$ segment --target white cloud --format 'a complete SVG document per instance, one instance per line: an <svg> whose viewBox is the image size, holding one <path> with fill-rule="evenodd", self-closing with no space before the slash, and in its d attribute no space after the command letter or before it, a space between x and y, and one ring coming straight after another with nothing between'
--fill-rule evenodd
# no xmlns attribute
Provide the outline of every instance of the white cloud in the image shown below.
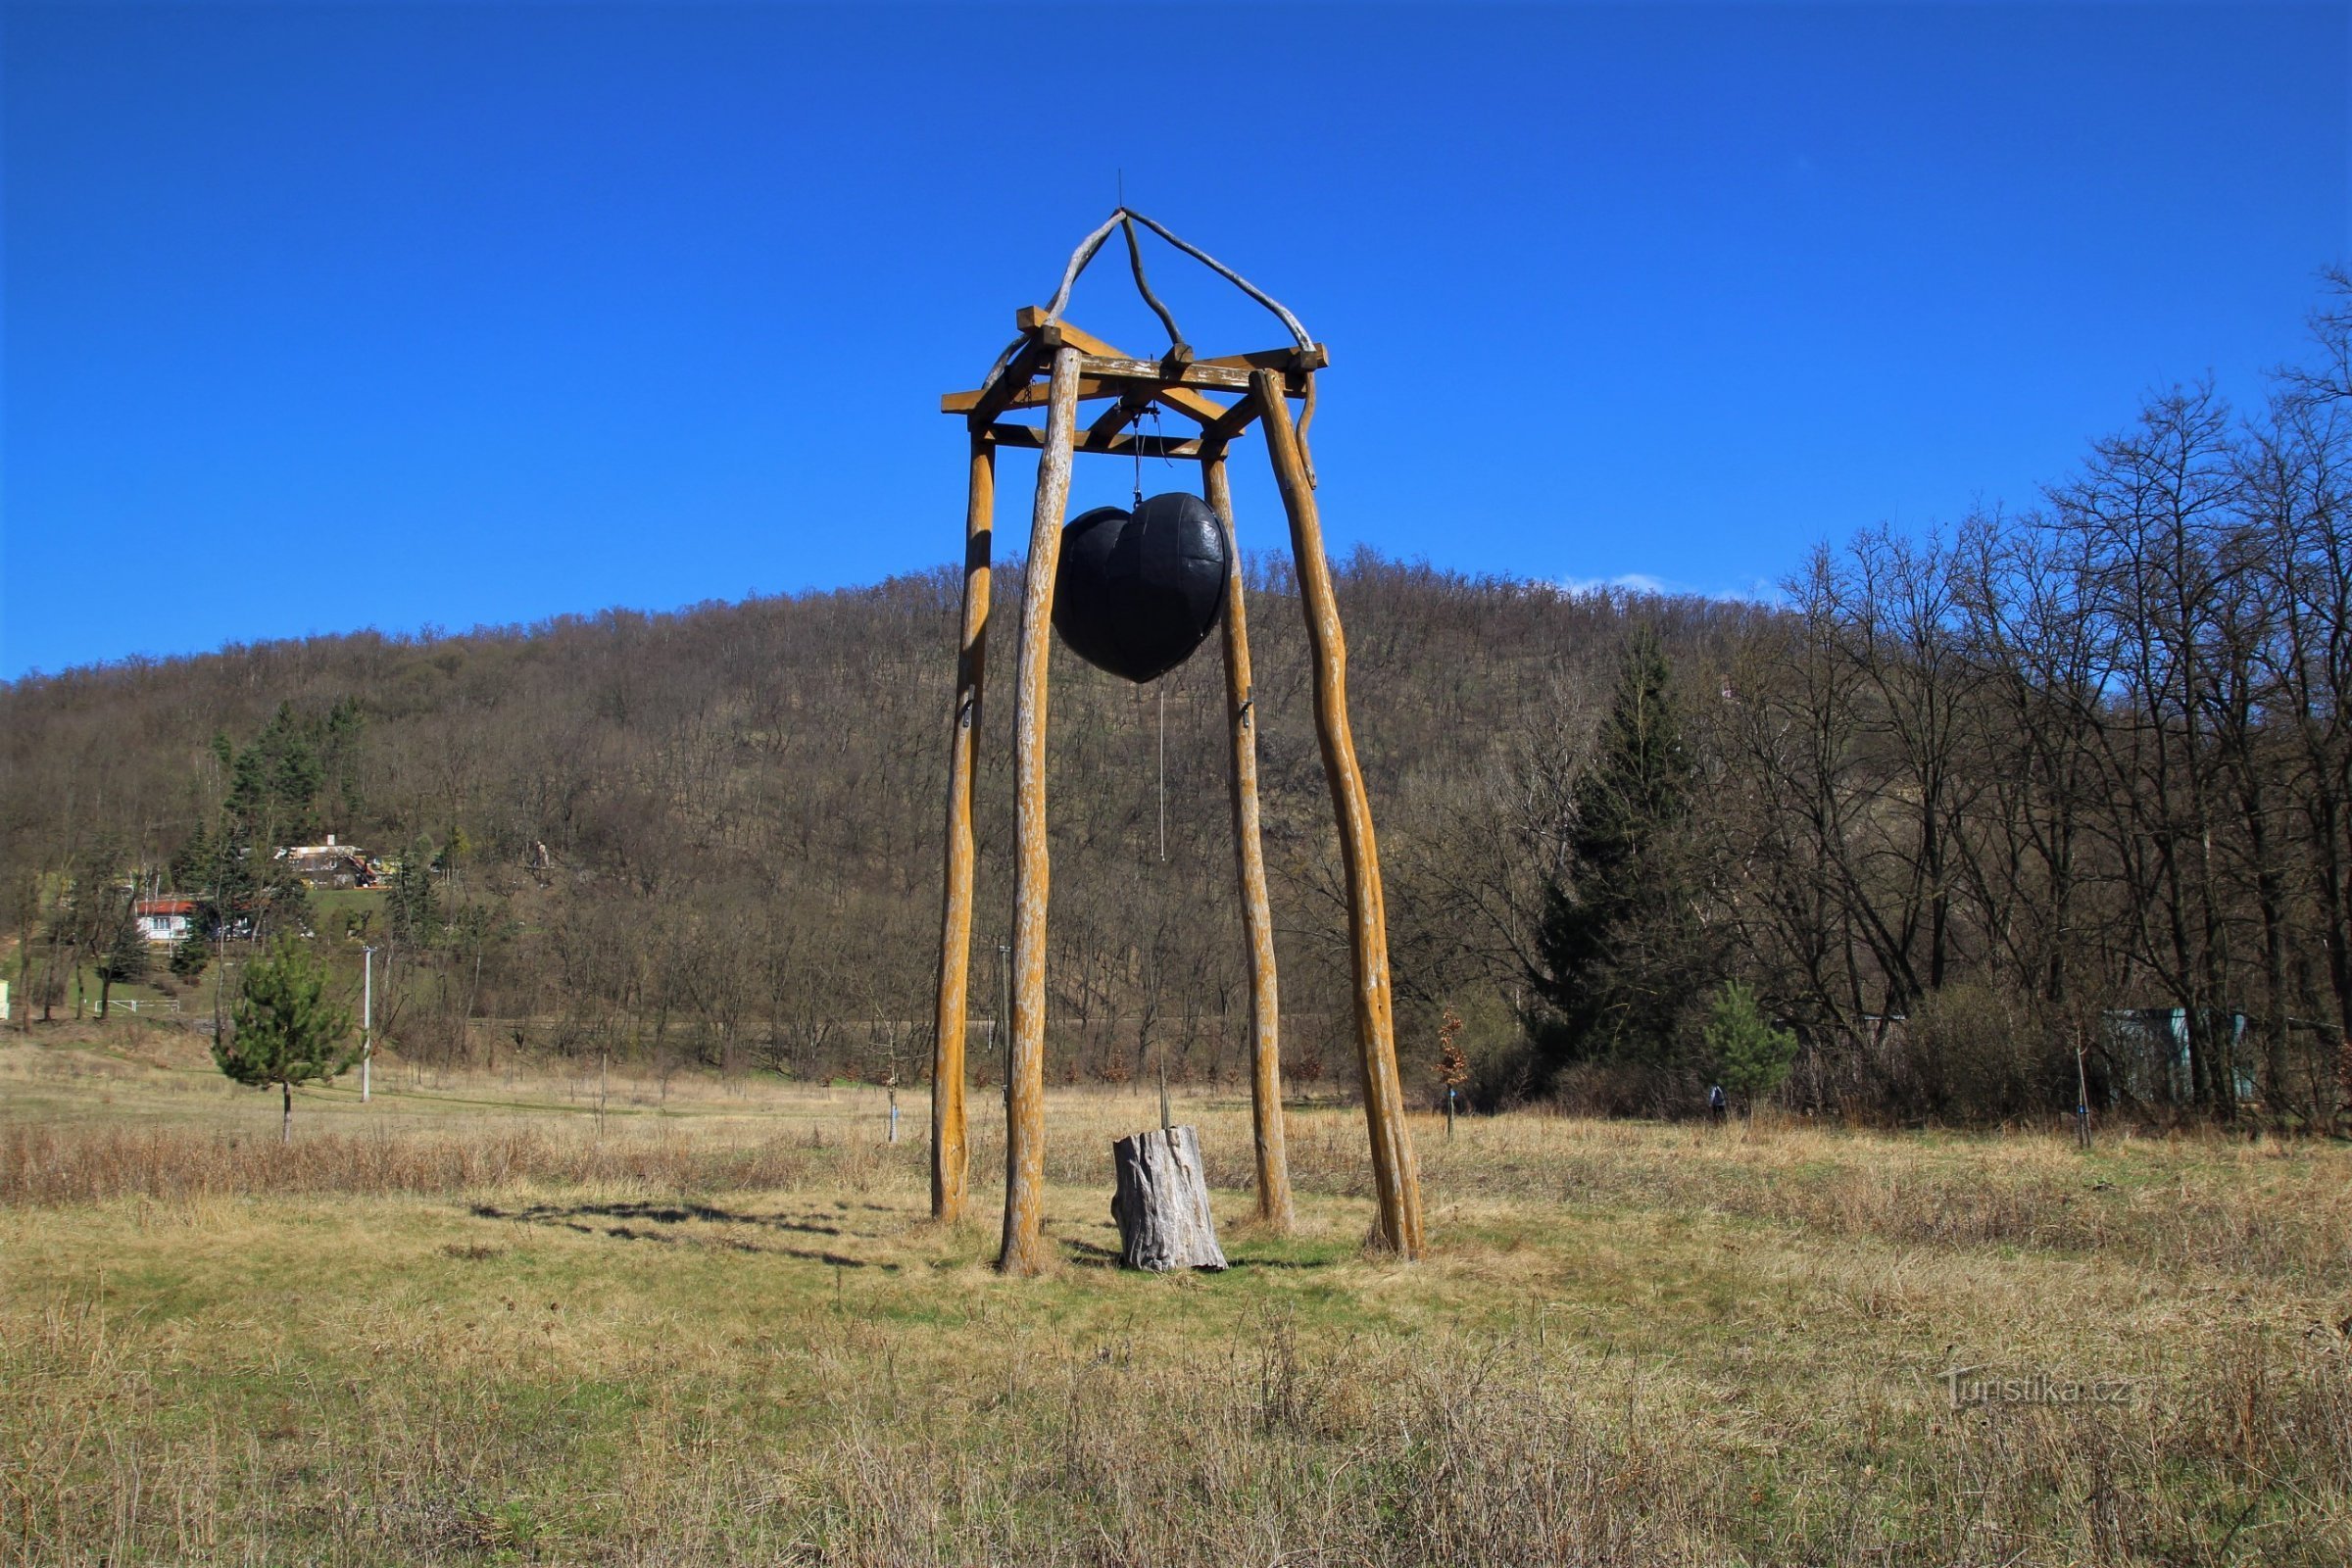
<svg viewBox="0 0 2352 1568"><path fill-rule="evenodd" d="M1702 587L1643 572L1627 572L1604 578L1567 577L1553 580L1553 587L1569 596L1595 596L1613 593L1674 597L1695 597L1728 602L1772 603L1780 597L1776 584L1760 578L1743 587Z"/></svg>
<svg viewBox="0 0 2352 1568"><path fill-rule="evenodd" d="M1652 595L1667 595L1680 591L1664 579L1646 573L1629 572L1606 578L1591 578L1569 577L1556 580L1556 585L1562 592L1574 596L1596 595L1612 590Z"/></svg>

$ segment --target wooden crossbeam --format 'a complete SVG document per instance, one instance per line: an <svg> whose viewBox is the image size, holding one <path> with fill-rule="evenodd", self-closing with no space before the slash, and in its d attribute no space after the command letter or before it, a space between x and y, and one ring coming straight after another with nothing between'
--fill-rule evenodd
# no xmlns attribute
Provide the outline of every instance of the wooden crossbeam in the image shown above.
<svg viewBox="0 0 2352 1568"><path fill-rule="evenodd" d="M1201 456L1202 440L1125 433L1100 437L1090 430L1079 432L1072 448L1078 452L1132 456L1197 459ZM1045 446L1045 430L1038 426L1000 422L989 427L985 435L1000 446L1009 448L1041 449Z"/></svg>
<svg viewBox="0 0 2352 1568"><path fill-rule="evenodd" d="M1133 424L1152 404L1151 397L1130 391L1097 417L1084 433L1084 439L1089 441L1107 440Z"/></svg>
<svg viewBox="0 0 2352 1568"><path fill-rule="evenodd" d="M1247 395L1229 406L1203 394L1207 391L1248 393L1253 371L1277 373L1286 396L1303 396L1305 372L1329 363L1322 344L1309 350L1278 349L1198 360L1175 354L1158 361L1134 358L1067 321L1047 319L1041 307L1025 307L1018 315L1019 325L1030 337L990 389L944 394L942 413L964 416L973 429L999 445L1035 448L1043 440L1032 427L999 422L999 416L1009 411L1047 406L1050 388L1036 378L1059 347L1075 349L1080 357L1076 396L1081 400L1118 399L1078 437L1075 451L1132 453L1141 441L1147 455L1197 457L1202 442L1220 446L1241 435L1257 416L1256 403ZM1155 403L1200 425L1200 441L1122 434L1149 403Z"/></svg>
<svg viewBox="0 0 2352 1568"><path fill-rule="evenodd" d="M1214 423L1230 412L1230 408L1218 404L1211 399L1181 388L1161 387L1153 390L1152 400L1205 427ZM1246 397L1239 406L1249 406Z"/></svg>
<svg viewBox="0 0 2352 1568"><path fill-rule="evenodd" d="M1246 400L1232 409L1185 388L1149 388L1152 400L1203 426L1218 422L1238 409L1250 408ZM1042 382L1011 388L999 400L994 394L1004 388L992 389L988 420L1007 411L1046 407L1049 387ZM1135 383L1096 380L1081 380L1078 393L1081 402L1126 396L1132 392L1146 390ZM983 399L978 390L944 394L941 400L941 413L977 418Z"/></svg>
<svg viewBox="0 0 2352 1568"><path fill-rule="evenodd" d="M1145 391L1202 424L1222 417L1229 409L1191 389L1200 388L1243 394L1249 390L1250 370L1200 363L1173 371L1159 363L1117 356L1098 356L1082 352L1078 396L1081 401L1123 395L1135 390ZM1015 367L1008 367L1007 373L984 393L978 390L944 394L940 409L947 414L975 414L986 402L995 414L1009 408L1043 407L1048 399L1044 382L1012 382Z"/></svg>
<svg viewBox="0 0 2352 1568"><path fill-rule="evenodd" d="M1098 355L1081 351L1080 371L1083 378L1113 384L1137 384L1172 390L1179 388L1201 388L1232 392L1246 392L1250 385L1250 370L1196 363L1180 367L1113 355ZM1213 413L1220 416L1224 411L1218 407Z"/></svg>
<svg viewBox="0 0 2352 1568"><path fill-rule="evenodd" d="M1239 392L1248 389L1249 367L1210 366L1196 376L1195 364L1189 352L1155 361L1137 359L1068 321L1044 321L1022 327L1048 346L1067 345L1081 351L1081 377L1101 381L1149 381L1164 402L1203 423L1215 420L1225 412L1222 408L1184 389L1199 386ZM1024 318L1037 309L1033 307L1023 313Z"/></svg>
<svg viewBox="0 0 2352 1568"><path fill-rule="evenodd" d="M1328 345L1317 344L1305 350L1290 347L1194 360L1190 354L1184 356L1185 361L1213 367L1245 369L1269 368L1288 373L1301 372L1329 367ZM1043 307L1030 306L1016 312L1016 329L1022 332L1044 332L1049 339L1055 334L1085 354L1115 358L1129 357L1067 321L1048 318ZM1289 395L1298 395L1297 390L1285 387Z"/></svg>
<svg viewBox="0 0 2352 1568"><path fill-rule="evenodd" d="M1235 355L1210 357L1196 362L1205 366L1242 368L1268 368L1291 374L1323 368L1329 366L1327 345L1317 344L1307 351L1292 348L1266 350ZM1299 389L1285 387L1289 395L1299 395Z"/></svg>
<svg viewBox="0 0 2352 1568"><path fill-rule="evenodd" d="M943 412L964 413L972 429L978 431L996 419L998 416L1032 388L1037 375L1050 362L1050 353L1034 337L1015 352L999 376L988 387L962 396L968 399L961 408L947 408L943 399Z"/></svg>
<svg viewBox="0 0 2352 1568"><path fill-rule="evenodd" d="M1036 379L1054 349L1067 345L1081 354L1077 396L1082 402L1113 396L1132 409L1139 393L1202 426L1204 434L1222 432L1228 440L1255 417L1247 396L1230 407L1202 394L1207 390L1246 394L1253 369L1272 369L1283 374L1286 396L1303 396L1302 370L1318 368L1327 360L1320 344L1313 351L1268 350L1198 361L1176 353L1157 361L1135 358L1067 321L1046 320L1041 308L1027 307L1019 315L1021 328L1032 336L990 388L943 395L942 413L964 416L974 429L983 429L1007 410L1042 407L1048 402L1048 388Z"/></svg>
<svg viewBox="0 0 2352 1568"><path fill-rule="evenodd" d="M1257 407L1252 399L1245 398L1226 412L1221 418L1203 428L1201 435L1203 442L1220 446L1240 436L1257 416Z"/></svg>
<svg viewBox="0 0 2352 1568"><path fill-rule="evenodd" d="M1173 354L1161 361L1141 361L1066 321L1034 327L1038 341L1054 346L1065 344L1081 351L1081 379L1118 383L1144 379L1152 385L1156 397L1167 406L1204 425L1223 416L1223 408L1188 389L1193 386L1210 386L1237 392L1247 390L1247 370L1238 385L1220 375L1198 380L1191 375L1191 356ZM1107 368L1089 369L1090 361Z"/></svg>
<svg viewBox="0 0 2352 1568"><path fill-rule="evenodd" d="M1036 380L1005 386L1009 375L991 388L987 397L989 419L1007 410L1046 407L1049 400L1048 383ZM980 390L943 394L940 408L943 414L976 416L981 412L985 397ZM1123 396L1128 388L1123 384L1081 380L1077 395L1081 401ZM999 393L1003 394L1002 402L996 401Z"/></svg>

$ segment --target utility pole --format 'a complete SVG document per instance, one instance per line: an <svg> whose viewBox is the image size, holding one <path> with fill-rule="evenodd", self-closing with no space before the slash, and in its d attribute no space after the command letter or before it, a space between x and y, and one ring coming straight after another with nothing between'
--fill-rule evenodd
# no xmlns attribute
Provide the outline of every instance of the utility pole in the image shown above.
<svg viewBox="0 0 2352 1568"><path fill-rule="evenodd" d="M364 1000L363 1022L362 1099L366 1104L370 1100L372 1042L372 956L375 947L365 946L364 951Z"/></svg>

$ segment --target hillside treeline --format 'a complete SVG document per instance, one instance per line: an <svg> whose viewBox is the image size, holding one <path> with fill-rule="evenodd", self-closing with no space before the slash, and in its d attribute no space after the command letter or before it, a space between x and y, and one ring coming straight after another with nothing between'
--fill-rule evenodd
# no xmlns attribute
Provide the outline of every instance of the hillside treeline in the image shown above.
<svg viewBox="0 0 2352 1568"><path fill-rule="evenodd" d="M860 589L433 637L329 636L24 680L6 692L5 840L20 970L36 1002L65 1006L75 958L102 953L131 879L203 896L247 887L261 927L307 929L348 958L362 940L380 946L378 1002L401 1048L427 1055L523 1048L910 1079L927 1060L958 576L945 569ZM1213 643L1155 688L1134 688L1058 653L1053 672L1054 1063L1070 1079L1242 1074L1244 981L1228 815L1222 680ZM1584 690L1618 639L1624 607L1521 583L1475 581L1364 557L1344 573L1364 762L1400 844L1407 818L1449 812L1481 760ZM1261 779L1293 1076L1311 1085L1352 1061L1334 832L1311 726L1303 630L1285 560L1251 564ZM973 1004L986 1040L1010 915L1009 688L1020 581L1017 561L995 574L997 687L985 709ZM331 835L396 861L382 894L305 896L281 873L249 870L272 846ZM1398 921L1401 981L1422 999L1461 983L1460 944ZM1695 602L1662 611L1693 633L1729 613ZM1489 1028L1509 1035L1507 1007L1488 1006Z"/></svg>
<svg viewBox="0 0 2352 1568"><path fill-rule="evenodd" d="M2163 392L2027 511L1978 516L1939 536L1874 530L1804 564L1775 606L1566 591L1358 556L1340 574L1356 727L1382 842L1407 1081L1430 1084L1444 1012L1461 1015L1480 1100L1551 1093L1609 1109L1690 1111L1721 1070L1704 1030L1710 999L1740 980L1798 1044L1781 1098L1803 1109L1957 1121L2049 1114L2089 1100L2148 1117L2250 1115L2332 1125L2341 1099L2352 993L2352 314L2320 316L2317 352L2247 415L2199 387ZM107 951L133 882L209 899L215 918L308 932L341 961L375 943L386 1032L418 1057L539 1051L915 1081L927 1063L957 576L946 569L859 589L408 639L359 632L29 678L0 693L0 829L16 980L37 1008L70 1005L69 977ZM1067 1080L1246 1080L1244 976L1226 799L1222 680L1213 645L1154 687L1133 688L1057 652L1054 667L1049 1069ZM1261 778L1291 1081L1345 1090L1353 1078L1337 848L1311 727L1304 639L1286 561L1250 564ZM1009 695L1020 575L996 573L993 690L984 710L973 1071L991 1082L1000 944L1009 941ZM398 861L382 893L309 895L264 867L267 847L331 833Z"/></svg>

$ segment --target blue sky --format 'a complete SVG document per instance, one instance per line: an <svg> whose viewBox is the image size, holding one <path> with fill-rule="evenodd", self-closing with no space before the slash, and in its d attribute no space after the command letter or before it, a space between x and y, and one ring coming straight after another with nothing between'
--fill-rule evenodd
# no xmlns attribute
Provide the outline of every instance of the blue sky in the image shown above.
<svg viewBox="0 0 2352 1568"><path fill-rule="evenodd" d="M2320 267L2351 260L2352 17L2346 6L1187 6L52 5L11 3L5 21L5 470L0 476L0 675L369 624L397 632L862 582L950 560L960 529L962 440L935 400L975 381L1118 191L1285 300L1334 352L1315 436L1329 538L1467 570L1743 592L1782 576L1811 545L1885 520L1921 528L1988 503L2028 504L2155 385L2208 375L2242 399L2298 348ZM1161 251L1153 273L1204 353L1279 343L1272 320ZM1071 318L1135 349L1157 346L1113 256L1081 283ZM1280 544L1280 515L1254 441L1236 454L1245 545ZM1007 543L1025 538L1030 465L1008 457L1000 473ZM1119 498L1130 471L1082 459L1078 505Z"/></svg>

